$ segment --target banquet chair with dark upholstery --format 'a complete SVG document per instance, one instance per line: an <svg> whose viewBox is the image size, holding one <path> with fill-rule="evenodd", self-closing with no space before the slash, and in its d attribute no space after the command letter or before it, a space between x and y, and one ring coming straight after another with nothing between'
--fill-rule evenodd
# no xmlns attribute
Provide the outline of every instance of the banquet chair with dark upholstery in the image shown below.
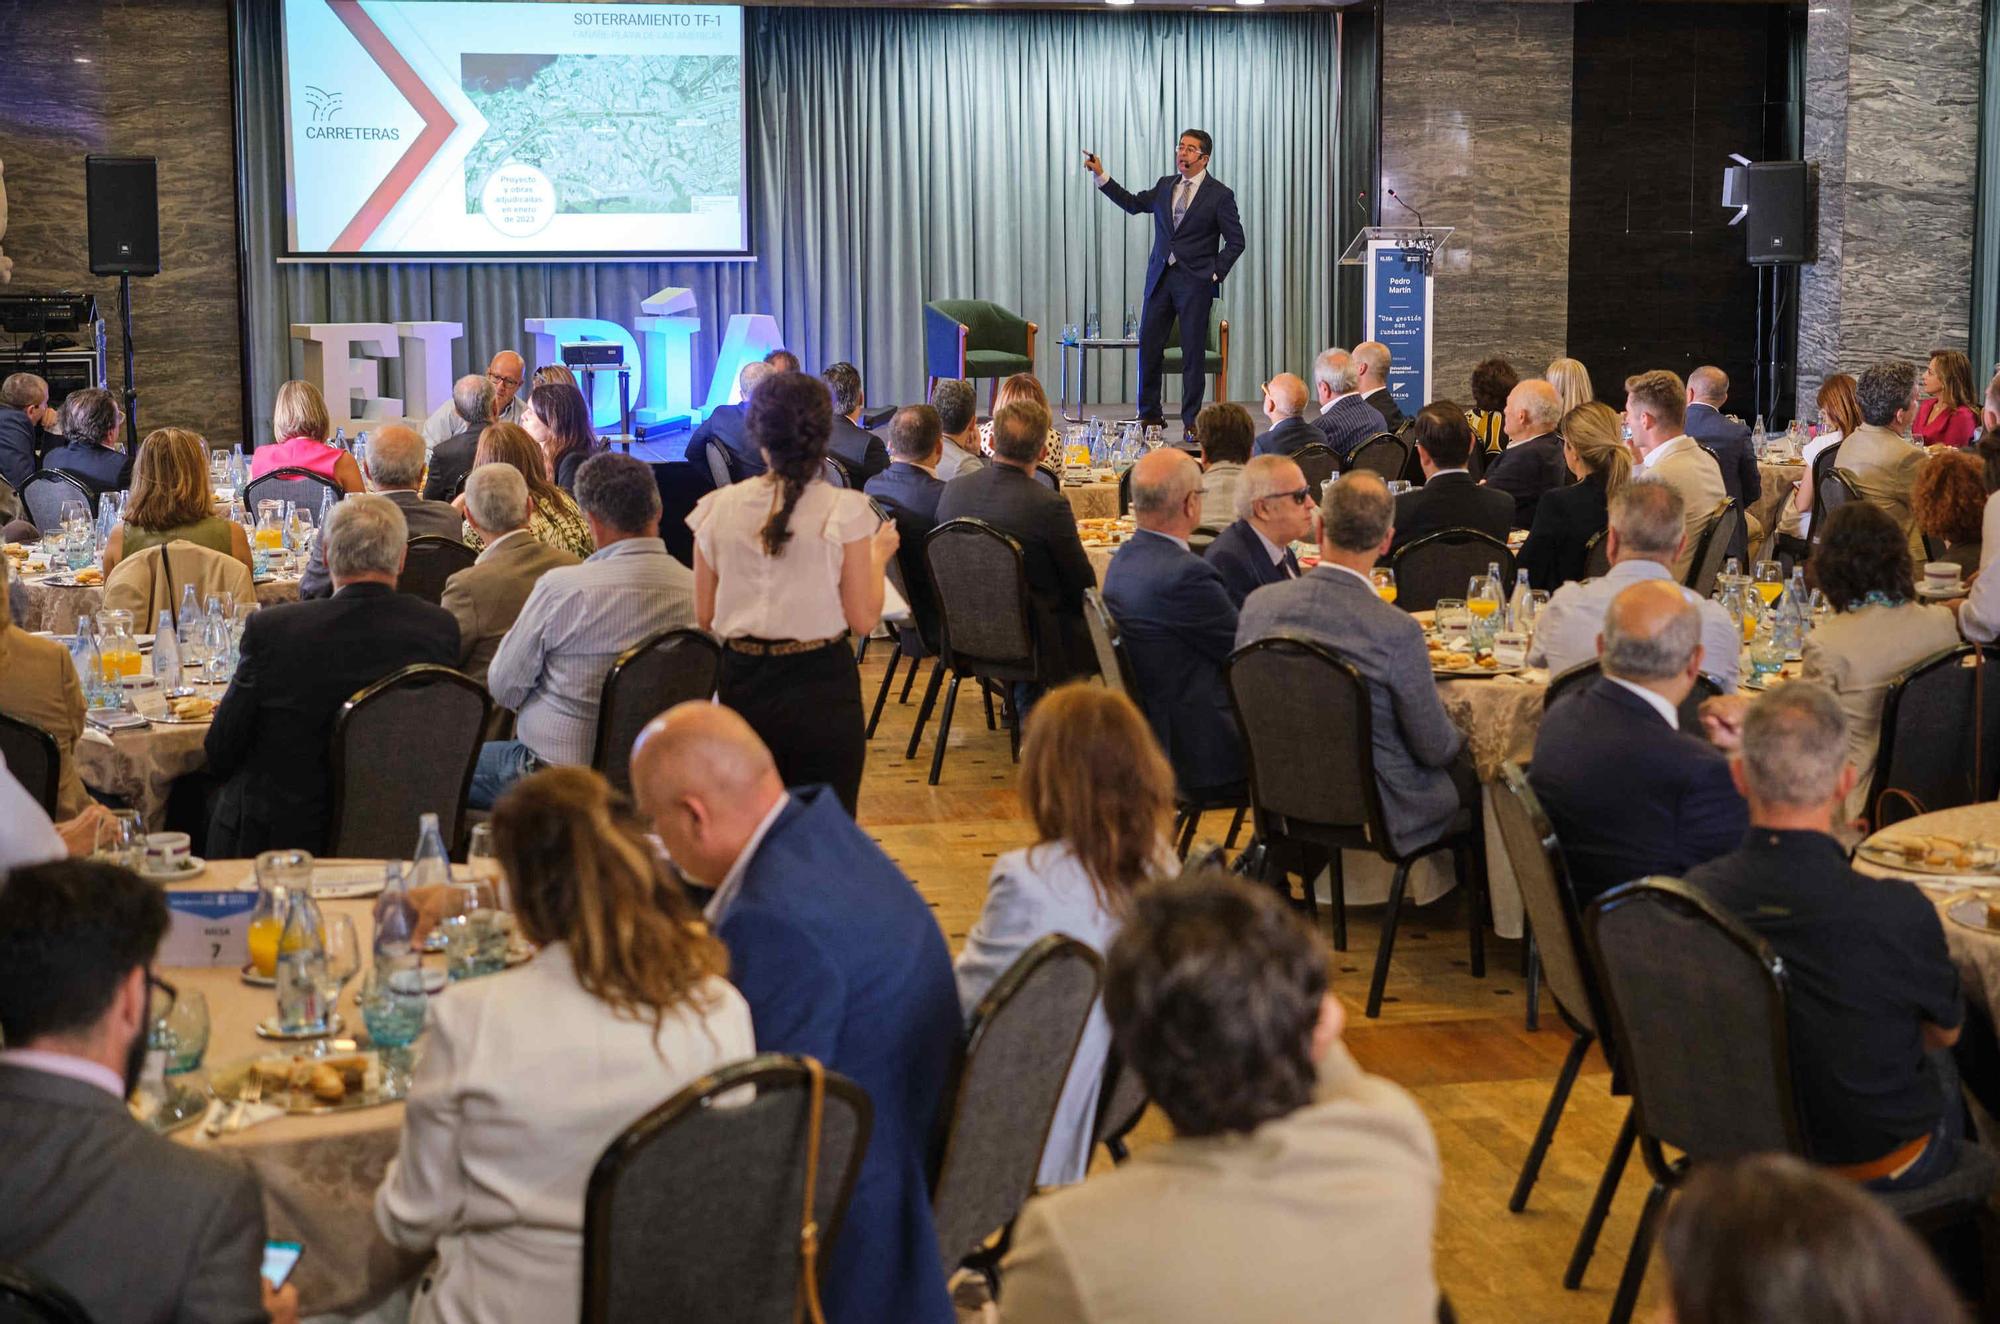
<svg viewBox="0 0 2000 1324"><path fill-rule="evenodd" d="M1586 541L1584 574L1586 578L1596 578L1607 574L1610 568L1608 541L1608 530L1600 529Z"/></svg>
<svg viewBox="0 0 2000 1324"><path fill-rule="evenodd" d="M1375 435L1361 444L1352 454L1347 467L1348 472L1373 472L1386 481L1403 479L1411 449L1410 445L1393 433L1384 432Z"/></svg>
<svg viewBox="0 0 2000 1324"><path fill-rule="evenodd" d="M682 702L710 700L716 692L722 649L709 634L691 627L662 631L621 654L608 669L602 689L591 764L618 791L631 794L630 754L639 733L652 718Z"/></svg>
<svg viewBox="0 0 2000 1324"><path fill-rule="evenodd" d="M920 581L923 598L920 602L904 569L904 558L907 553L921 564L922 546L900 546L884 567L887 580L910 607L913 619L889 624L895 645L876 696L865 731L865 738L873 739L891 687L900 664L907 658L909 664L898 703L908 704L912 686L924 661L936 658L937 610L934 595L928 580Z"/></svg>
<svg viewBox="0 0 2000 1324"><path fill-rule="evenodd" d="M1424 857L1450 850L1458 883L1466 889L1471 971L1477 978L1485 975L1486 865L1482 813L1477 807L1461 808L1441 834L1401 852L1395 849L1385 821L1374 762L1369 683L1353 664L1318 642L1278 636L1251 642L1231 655L1226 675L1245 744L1255 828L1264 849L1263 878L1288 893L1288 873L1298 872L1305 881L1305 906L1317 910L1312 881L1322 864L1329 869L1336 950L1347 949L1342 850L1374 853L1395 867L1366 1003L1366 1016L1378 1017L1411 866Z"/></svg>
<svg viewBox="0 0 2000 1324"><path fill-rule="evenodd" d="M1310 442L1303 446L1290 457L1301 470L1314 502L1320 502L1322 486L1340 472L1340 463L1337 454L1322 442Z"/></svg>
<svg viewBox="0 0 2000 1324"><path fill-rule="evenodd" d="M1049 934L1036 941L1004 972L971 1013L950 1100L941 1109L941 1145L932 1187L932 1204L943 1273L947 1279L963 1264L970 1263L992 1282L1009 1227L1034 1188L1044 1148L1073 1058L1099 993L1103 962L1089 946L1062 934ZM999 1249L986 1245L997 1231L1002 1234Z"/></svg>
<svg viewBox="0 0 2000 1324"><path fill-rule="evenodd" d="M1817 481L1809 542L1816 548L1828 520L1834 511L1846 504L1864 499L1851 471L1830 466ZM1837 446L1822 454L1822 459L1837 452Z"/></svg>
<svg viewBox="0 0 2000 1324"><path fill-rule="evenodd" d="M95 513L96 503L89 488L65 471L40 469L29 475L20 488L18 494L24 516L45 536L57 533L62 528L61 513L63 505L72 500L81 501Z"/></svg>
<svg viewBox="0 0 2000 1324"><path fill-rule="evenodd" d="M336 502L344 498L344 490L336 483L307 469L287 466L272 471L246 484L244 492L245 511L255 518L257 503L264 500L279 500L290 501L317 514L329 491Z"/></svg>
<svg viewBox="0 0 2000 1324"><path fill-rule="evenodd" d="M433 604L439 604L447 581L453 575L474 565L478 554L462 542L439 535L419 535L408 540L405 562L397 583L397 591L418 597Z"/></svg>
<svg viewBox="0 0 2000 1324"><path fill-rule="evenodd" d="M654 1324L669 1305L676 1324L796 1324L803 1262L801 1237L812 1136L810 1059L766 1053L715 1072L687 1087L621 1133L600 1157L589 1179L584 1209L582 1319L585 1324ZM818 1270L823 1280L872 1130L872 1106L864 1090L844 1076L826 1070L811 1202L819 1232Z"/></svg>
<svg viewBox="0 0 2000 1324"><path fill-rule="evenodd" d="M60 748L54 737L48 732L29 723L5 714L0 714L0 757L4 757L6 768L50 817L55 817L59 797L60 775Z"/></svg>
<svg viewBox="0 0 2000 1324"><path fill-rule="evenodd" d="M0 1263L0 1324L92 1324L91 1318L71 1295L59 1287L22 1268Z"/></svg>
<svg viewBox="0 0 2000 1324"><path fill-rule="evenodd" d="M828 453L822 459L822 476L829 485L838 488L857 488L860 486L854 482L851 468L841 457Z"/></svg>
<svg viewBox="0 0 2000 1324"><path fill-rule="evenodd" d="M1397 605L1410 612L1433 610L1440 598L1464 598L1470 578L1484 575L1490 564L1499 563L1503 593L1514 580L1514 557L1505 542L1478 530L1462 527L1441 530L1415 539L1396 551L1388 561L1396 576Z"/></svg>
<svg viewBox="0 0 2000 1324"><path fill-rule="evenodd" d="M465 829L468 790L491 713L492 702L482 685L459 671L434 664L417 664L395 671L349 698L336 716L331 746L333 801L326 855L333 858L401 859L416 835L421 813L436 812L446 849L455 851Z"/></svg>
<svg viewBox="0 0 2000 1324"><path fill-rule="evenodd" d="M1609 1319L1624 1324L1631 1318L1668 1194L1701 1162L1763 1152L1784 1152L1810 1159L1794 1093L1787 1016L1788 976L1784 963L1766 941L1697 891L1673 879L1651 878L1613 888L1586 912L1586 938L1634 1109L1627 1121L1653 1182L1639 1219ZM1902 1218L1922 1231L1974 1216L1991 1191L2000 1161L1976 1144L1967 1143L1954 1172L1919 1190L1877 1195Z"/></svg>
<svg viewBox="0 0 2000 1324"><path fill-rule="evenodd" d="M1583 683L1602 674L1600 659L1591 658L1567 668L1550 679L1543 696L1543 708L1546 712L1558 699L1567 695ZM1680 730L1692 733L1700 731L1700 708L1703 702L1722 693L1720 685L1706 673L1701 673L1677 711Z"/></svg>
<svg viewBox="0 0 2000 1324"><path fill-rule="evenodd" d="M1989 672L2000 663L2000 647L1963 645L1924 659L1890 681L1884 699L1876 764L1866 801L1871 828L1879 828L1913 815L2000 798L2000 679L1988 686Z"/></svg>
<svg viewBox="0 0 2000 1324"><path fill-rule="evenodd" d="M704 454L706 466L713 486L718 489L734 484L738 477L729 459L726 446L718 441L711 440L707 443Z"/></svg>
<svg viewBox="0 0 2000 1324"><path fill-rule="evenodd" d="M1702 598L1711 597L1729 552L1730 545L1742 523L1743 517L1733 498L1725 498L1710 514L1695 547L1685 584Z"/></svg>
<svg viewBox="0 0 2000 1324"><path fill-rule="evenodd" d="M963 517L942 523L925 538L924 552L939 610L940 628L939 653L904 756L913 759L947 673L951 677L936 733L929 785L938 784L960 683L969 677L983 688L989 682L1007 689L1014 683L1040 680L1034 618L1020 542L981 519ZM1013 748L1018 756L1020 718L1009 694L1004 708Z"/></svg>
<svg viewBox="0 0 2000 1324"><path fill-rule="evenodd" d="M1114 1042L1107 1056L1104 1078L1100 1088L1093 1130L1093 1146L1102 1144L1115 1163L1122 1165L1130 1155L1124 1139L1137 1125L1145 1112L1149 1100L1144 1082L1136 1070L1125 1063Z"/></svg>

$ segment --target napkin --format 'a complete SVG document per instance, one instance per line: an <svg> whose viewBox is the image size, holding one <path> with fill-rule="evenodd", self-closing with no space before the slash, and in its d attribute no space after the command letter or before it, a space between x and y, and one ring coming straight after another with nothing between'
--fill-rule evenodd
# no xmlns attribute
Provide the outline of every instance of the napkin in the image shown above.
<svg viewBox="0 0 2000 1324"><path fill-rule="evenodd" d="M238 1133L286 1115L286 1110L280 1106L263 1103L240 1105L234 1101L212 1099L200 1129L200 1134L206 1137Z"/></svg>
<svg viewBox="0 0 2000 1324"><path fill-rule="evenodd" d="M93 726L86 725L80 736L81 740L98 743L108 748L116 748L115 742L111 738L109 734Z"/></svg>

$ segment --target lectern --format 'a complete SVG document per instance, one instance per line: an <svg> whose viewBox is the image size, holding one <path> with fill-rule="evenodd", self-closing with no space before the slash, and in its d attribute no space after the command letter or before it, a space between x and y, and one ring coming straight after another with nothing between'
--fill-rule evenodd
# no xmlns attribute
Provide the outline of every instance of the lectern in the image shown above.
<svg viewBox="0 0 2000 1324"><path fill-rule="evenodd" d="M1453 232L1452 227L1370 227L1360 230L1340 258L1339 264L1364 267L1364 327L1366 338L1386 345L1392 354L1389 387L1398 407L1411 417L1431 398L1433 283L1434 260Z"/></svg>

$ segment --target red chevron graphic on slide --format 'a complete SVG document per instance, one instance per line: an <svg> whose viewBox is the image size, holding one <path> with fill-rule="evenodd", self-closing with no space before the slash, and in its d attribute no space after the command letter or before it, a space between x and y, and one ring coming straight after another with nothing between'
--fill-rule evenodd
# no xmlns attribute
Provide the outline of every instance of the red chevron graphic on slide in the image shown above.
<svg viewBox="0 0 2000 1324"><path fill-rule="evenodd" d="M424 129L330 245L330 252L359 252L395 204L437 154L458 123L363 10L359 0L325 0L328 6L389 78L399 93L417 110L424 122Z"/></svg>

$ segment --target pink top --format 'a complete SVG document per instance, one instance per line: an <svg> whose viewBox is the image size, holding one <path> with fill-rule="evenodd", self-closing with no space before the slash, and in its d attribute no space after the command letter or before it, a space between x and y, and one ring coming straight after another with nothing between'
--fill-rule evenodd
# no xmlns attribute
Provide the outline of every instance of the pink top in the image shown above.
<svg viewBox="0 0 2000 1324"><path fill-rule="evenodd" d="M291 467L302 468L330 479L334 478L336 465L344 453L321 440L302 436L289 439L277 444L258 446L251 455L251 476L254 480L280 468Z"/></svg>
<svg viewBox="0 0 2000 1324"><path fill-rule="evenodd" d="M1940 445L1952 447L1964 447L1973 440L1977 425L1977 416L1970 407L1960 407L1947 413L1940 410L1937 399L1926 399L1920 402L1912 430L1918 440L1925 445Z"/></svg>

